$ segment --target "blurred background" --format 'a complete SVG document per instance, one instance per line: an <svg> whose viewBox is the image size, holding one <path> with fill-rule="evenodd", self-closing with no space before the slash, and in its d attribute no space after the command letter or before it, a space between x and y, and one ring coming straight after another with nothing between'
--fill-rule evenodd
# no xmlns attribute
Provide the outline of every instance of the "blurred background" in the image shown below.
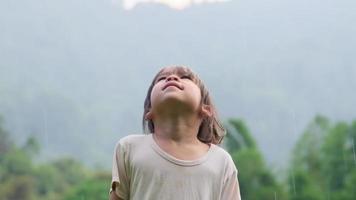
<svg viewBox="0 0 356 200"><path fill-rule="evenodd" d="M242 196L243 200L278 199L309 200L356 199L356 157L355 153L356 133L356 1L352 0L244 0L51 0L24 0L20 1L0 0L0 199L9 200L57 199L74 200L108 199L111 177L111 161L115 143L122 137L131 134L142 134L141 124L144 98L151 81L160 68L173 64L188 65L199 75L209 89L228 134L222 146L230 152L238 169Z"/></svg>

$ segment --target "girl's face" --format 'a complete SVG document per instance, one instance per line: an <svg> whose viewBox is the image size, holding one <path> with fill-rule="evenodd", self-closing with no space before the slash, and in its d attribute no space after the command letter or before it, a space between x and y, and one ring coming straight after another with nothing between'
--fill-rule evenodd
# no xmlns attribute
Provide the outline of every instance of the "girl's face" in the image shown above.
<svg viewBox="0 0 356 200"><path fill-rule="evenodd" d="M160 72L155 80L155 83L152 89L151 96L151 108L153 112L156 109L160 110L168 107L177 106L184 106L182 107L191 111L199 111L199 108L201 100L201 93L200 89L195 82L194 77L188 71L182 70L178 70L174 67L169 67L164 69Z"/></svg>

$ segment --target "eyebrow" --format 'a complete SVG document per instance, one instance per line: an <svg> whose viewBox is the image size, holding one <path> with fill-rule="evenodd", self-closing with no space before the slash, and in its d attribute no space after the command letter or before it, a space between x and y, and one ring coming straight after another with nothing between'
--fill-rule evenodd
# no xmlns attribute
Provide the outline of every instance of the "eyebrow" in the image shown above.
<svg viewBox="0 0 356 200"><path fill-rule="evenodd" d="M192 73L190 71L182 69L175 69L175 70L167 72L161 72L158 76L158 77L162 76L166 76L172 74L185 75L189 74L187 75L192 75Z"/></svg>
<svg viewBox="0 0 356 200"><path fill-rule="evenodd" d="M163 72L161 73L156 77L165 76L169 74L171 73Z"/></svg>

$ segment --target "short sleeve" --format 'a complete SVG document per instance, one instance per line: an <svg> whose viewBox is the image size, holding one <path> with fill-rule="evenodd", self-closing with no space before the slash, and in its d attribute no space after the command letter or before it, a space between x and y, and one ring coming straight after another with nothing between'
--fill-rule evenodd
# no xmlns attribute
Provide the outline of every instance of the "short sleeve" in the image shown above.
<svg viewBox="0 0 356 200"><path fill-rule="evenodd" d="M237 176L237 171L233 171L235 172L229 177L228 178L224 184L223 189L221 200L241 200L240 193L239 184Z"/></svg>
<svg viewBox="0 0 356 200"><path fill-rule="evenodd" d="M128 159L127 150L120 140L116 145L113 156L112 171L112 177L111 188L110 192L115 192L117 196L125 200L129 199L129 193L130 189L129 187L130 183L128 167Z"/></svg>
<svg viewBox="0 0 356 200"><path fill-rule="evenodd" d="M239 184L237 174L238 176L238 171L233 161L229 155L229 157L227 167L226 176L224 181L223 186L221 197L221 200L241 200Z"/></svg>

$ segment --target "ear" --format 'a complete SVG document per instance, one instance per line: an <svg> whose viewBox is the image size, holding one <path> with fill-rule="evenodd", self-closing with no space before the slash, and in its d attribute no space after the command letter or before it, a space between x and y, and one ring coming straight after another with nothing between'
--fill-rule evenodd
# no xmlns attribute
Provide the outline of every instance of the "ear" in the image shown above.
<svg viewBox="0 0 356 200"><path fill-rule="evenodd" d="M148 111L145 115L145 120L152 120L153 119L153 115L151 111Z"/></svg>
<svg viewBox="0 0 356 200"><path fill-rule="evenodd" d="M201 113L202 117L211 117L213 113L212 112L212 107L208 105L204 104L201 106Z"/></svg>

